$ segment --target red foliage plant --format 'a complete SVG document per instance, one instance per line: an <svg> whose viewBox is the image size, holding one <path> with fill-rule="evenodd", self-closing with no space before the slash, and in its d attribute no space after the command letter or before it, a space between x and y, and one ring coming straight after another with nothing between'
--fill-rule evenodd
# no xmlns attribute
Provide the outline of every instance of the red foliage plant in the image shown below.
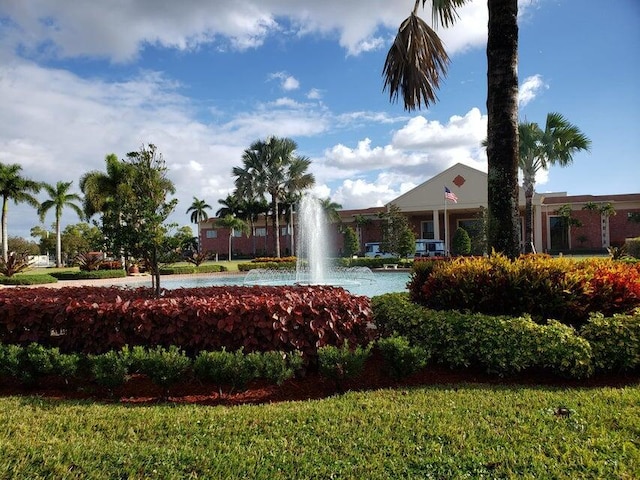
<svg viewBox="0 0 640 480"><path fill-rule="evenodd" d="M0 342L24 344L32 342L58 347L67 352L99 353L120 348L125 345L163 346L176 345L190 353L223 348L234 350L242 347L245 351L298 350L309 358L315 357L318 348L327 345L340 345L346 340L351 345L365 344L373 338L373 331L369 326L373 318L369 297L353 295L339 287L319 286L283 286L279 287L247 286L222 286L171 290L165 290L159 299L152 298L149 289L122 289L114 287L67 287L59 289L38 288L30 289L15 288L0 291Z"/></svg>

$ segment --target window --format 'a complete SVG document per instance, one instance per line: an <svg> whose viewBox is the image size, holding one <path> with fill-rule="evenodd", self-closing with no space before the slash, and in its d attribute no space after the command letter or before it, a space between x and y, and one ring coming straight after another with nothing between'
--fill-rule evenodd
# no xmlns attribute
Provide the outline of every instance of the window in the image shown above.
<svg viewBox="0 0 640 480"><path fill-rule="evenodd" d="M568 223L566 218L561 216L551 216L549 219L550 241L550 249L556 251L569 249L569 240Z"/></svg>
<svg viewBox="0 0 640 480"><path fill-rule="evenodd" d="M206 230L206 238L210 239L213 238L217 238L217 231L215 230Z"/></svg>
<svg viewBox="0 0 640 480"><path fill-rule="evenodd" d="M285 227L281 227L281 236L288 236L289 234L289 226L283 226Z"/></svg>
<svg viewBox="0 0 640 480"><path fill-rule="evenodd" d="M256 227L254 233L255 236L258 237L265 237L266 235L266 228L264 227Z"/></svg>
<svg viewBox="0 0 640 480"><path fill-rule="evenodd" d="M431 221L425 221L421 222L421 230L422 228L421 237L423 239L435 239L434 230L434 223L431 219Z"/></svg>
<svg viewBox="0 0 640 480"><path fill-rule="evenodd" d="M233 237L237 237L235 238L241 237L243 233L242 230L238 229L233 229Z"/></svg>

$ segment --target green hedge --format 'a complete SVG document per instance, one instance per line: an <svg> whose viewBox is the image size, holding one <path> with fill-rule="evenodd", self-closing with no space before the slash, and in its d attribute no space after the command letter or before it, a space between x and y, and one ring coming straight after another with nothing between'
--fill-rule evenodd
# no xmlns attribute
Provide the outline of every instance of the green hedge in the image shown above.
<svg viewBox="0 0 640 480"><path fill-rule="evenodd" d="M182 265L178 266L168 266L160 267L159 270L160 275L188 274L192 274L196 273L196 267L193 265Z"/></svg>
<svg viewBox="0 0 640 480"><path fill-rule="evenodd" d="M69 271L53 272L49 274L59 280L89 280L98 279L121 278L126 277L126 272L121 269L119 270L105 270L83 271Z"/></svg>
<svg viewBox="0 0 640 480"><path fill-rule="evenodd" d="M580 378L590 375L593 371L591 346L587 340L578 336L573 328L551 320L547 325L539 325L528 317L489 316L485 314L430 310L412 303L406 293L395 293L373 297L372 302L375 322L382 334L395 333L406 337L411 344L423 347L435 361L454 367L480 366L489 373L501 375L513 374L528 368L542 367L564 376Z"/></svg>
<svg viewBox="0 0 640 480"><path fill-rule="evenodd" d="M238 264L238 271L246 272L255 269L263 269L296 270L296 262L252 262L250 263L246 263Z"/></svg>
<svg viewBox="0 0 640 480"><path fill-rule="evenodd" d="M582 328L580 332L592 345L595 368L602 371L630 371L640 367L640 309L633 315L615 315L611 317L605 317L600 314L594 314Z"/></svg>
<svg viewBox="0 0 640 480"><path fill-rule="evenodd" d="M203 264L197 267L196 268L196 273L214 273L225 272L229 269L225 266L217 264Z"/></svg>
<svg viewBox="0 0 640 480"><path fill-rule="evenodd" d="M10 285L23 286L45 284L51 283L55 283L59 280L52 275L46 274L39 274L31 275L28 274L24 275L20 275L9 277L0 276L0 284L6 285Z"/></svg>
<svg viewBox="0 0 640 480"><path fill-rule="evenodd" d="M410 267L413 263L413 259L391 258L381 258L360 257L356 258L341 258L337 260L338 266L349 267L359 267L378 268L382 268L386 264L398 264L402 267Z"/></svg>
<svg viewBox="0 0 640 480"><path fill-rule="evenodd" d="M627 238L625 241L625 245L626 251L628 255L637 259L640 259L640 236L635 238Z"/></svg>

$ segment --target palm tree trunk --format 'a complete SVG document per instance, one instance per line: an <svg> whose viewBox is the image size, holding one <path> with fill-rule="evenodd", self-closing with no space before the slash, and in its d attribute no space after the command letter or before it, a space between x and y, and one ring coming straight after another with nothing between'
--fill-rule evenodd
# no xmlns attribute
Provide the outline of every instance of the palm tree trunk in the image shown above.
<svg viewBox="0 0 640 480"><path fill-rule="evenodd" d="M2 246L3 250L2 253L4 262L7 262L8 258L8 235L7 228L8 206L8 199L5 197L3 197L2 218Z"/></svg>
<svg viewBox="0 0 640 480"><path fill-rule="evenodd" d="M56 215L56 257L57 255L56 261L56 265L58 269L62 266L61 257L61 242L60 219L60 215Z"/></svg>
<svg viewBox="0 0 640 480"><path fill-rule="evenodd" d="M275 232L276 248L276 257L280 259L280 240L279 217L279 208L278 199L277 195L272 195L273 203Z"/></svg>
<svg viewBox="0 0 640 480"><path fill-rule="evenodd" d="M525 197L526 201L525 206L525 218L524 253L533 253L533 244L534 240L533 235L533 212L532 199L534 191L534 187L533 180L525 175L523 183L523 187L525 191Z"/></svg>
<svg viewBox="0 0 640 480"><path fill-rule="evenodd" d="M487 53L488 67L488 83L487 106L488 117L487 142L488 170L488 237L489 249L501 252L511 258L517 257L519 253L518 224L518 184L517 180L518 160L518 80L517 71L518 49L517 0L488 0L489 13Z"/></svg>

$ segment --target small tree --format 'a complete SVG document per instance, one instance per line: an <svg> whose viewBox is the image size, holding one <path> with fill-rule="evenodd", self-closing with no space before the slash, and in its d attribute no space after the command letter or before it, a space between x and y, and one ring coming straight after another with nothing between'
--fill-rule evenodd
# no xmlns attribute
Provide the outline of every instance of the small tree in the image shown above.
<svg viewBox="0 0 640 480"><path fill-rule="evenodd" d="M356 231L350 226L345 228L343 233L344 237L344 257L351 257L356 254L360 251L360 245Z"/></svg>
<svg viewBox="0 0 640 480"><path fill-rule="evenodd" d="M416 248L416 237L414 233L411 229L407 228L402 231L400 235L399 243L398 248L398 253L400 257L411 257L415 254Z"/></svg>
<svg viewBox="0 0 640 480"><path fill-rule="evenodd" d="M236 230L240 231L243 233L248 234L249 231L247 223L240 219L231 215L227 215L224 217L216 220L216 225L222 226L229 229L229 245L228 260L231 261L232 259L232 239L234 235Z"/></svg>
<svg viewBox="0 0 640 480"><path fill-rule="evenodd" d="M413 252L415 252L415 235L411 229L407 217L401 213L400 208L392 203L386 211L378 216L383 220L381 250L401 256L403 251L406 255L412 252L408 248L408 240L410 235L412 235Z"/></svg>
<svg viewBox="0 0 640 480"><path fill-rule="evenodd" d="M471 241L469 236L465 229L459 226L456 231L453 238L452 243L452 253L455 255L469 255L471 251Z"/></svg>

